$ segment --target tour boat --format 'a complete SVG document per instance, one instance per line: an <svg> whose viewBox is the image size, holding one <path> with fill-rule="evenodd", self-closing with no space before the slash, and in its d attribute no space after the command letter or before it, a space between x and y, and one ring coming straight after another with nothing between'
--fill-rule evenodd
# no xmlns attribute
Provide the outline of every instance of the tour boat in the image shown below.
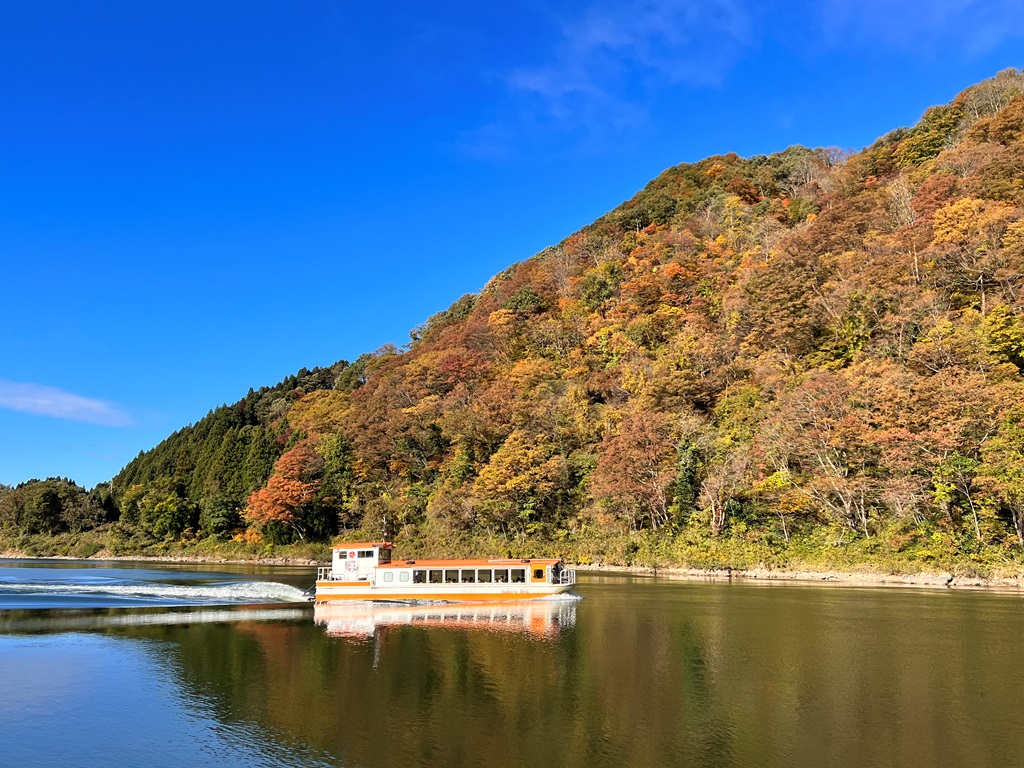
<svg viewBox="0 0 1024 768"><path fill-rule="evenodd" d="M571 590L575 584L575 571L564 567L559 559L530 558L526 559L400 560L392 559L393 545L385 541L377 542L340 544L333 549L332 564L318 569L314 600L318 603L359 600L484 602L489 601L515 601L555 595Z"/></svg>

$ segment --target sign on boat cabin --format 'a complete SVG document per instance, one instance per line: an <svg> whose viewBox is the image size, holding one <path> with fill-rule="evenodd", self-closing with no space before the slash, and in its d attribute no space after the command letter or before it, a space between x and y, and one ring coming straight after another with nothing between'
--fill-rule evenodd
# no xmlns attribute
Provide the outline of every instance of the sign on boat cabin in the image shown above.
<svg viewBox="0 0 1024 768"><path fill-rule="evenodd" d="M393 544L382 542L340 544L333 549L331 566L318 569L315 599L319 603L343 600L417 600L472 601L519 600L552 595L570 591L575 584L575 571L565 568L559 559L541 558L513 559L401 560L393 559Z"/></svg>

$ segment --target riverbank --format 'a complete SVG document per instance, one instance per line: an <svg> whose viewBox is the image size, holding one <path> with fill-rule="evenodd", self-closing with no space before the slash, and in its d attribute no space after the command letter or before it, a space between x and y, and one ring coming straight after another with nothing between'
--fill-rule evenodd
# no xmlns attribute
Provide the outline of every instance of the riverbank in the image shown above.
<svg viewBox="0 0 1024 768"><path fill-rule="evenodd" d="M574 565L578 570L597 573L627 573L656 576L662 578L695 581L730 581L822 583L843 586L895 586L945 588L982 588L1024 590L1024 575L987 577L968 575L958 575L948 572L889 573L867 571L831 571L758 568L748 569L703 569L674 567L656 568L644 566L610 566Z"/></svg>
<svg viewBox="0 0 1024 768"><path fill-rule="evenodd" d="M886 573L868 570L851 571L757 568L746 569L732 568L710 569L678 567L660 567L606 564L568 563L577 570L593 573L649 575L664 579L693 581L788 582L827 584L839 586L899 586L910 587L1024 590L1024 575L996 576L959 575L948 572ZM39 556L12 549L0 550L0 559L17 559L90 560L94 561L223 564L255 564L259 565L311 567L329 564L329 560L297 556L262 556L258 555L229 557L203 554L155 555L129 555L100 552L85 558L68 555Z"/></svg>
<svg viewBox="0 0 1024 768"><path fill-rule="evenodd" d="M857 585L890 585L1024 589L1024 550L1011 543L980 545L970 538L920 532L914 539L893 535L851 539L845 531L817 532L774 545L737 535L709 537L696 530L615 532L592 528L578 530L564 536L497 535L480 532L453 532L445 527L423 524L407 527L393 538L397 554L404 558L509 558L556 557L583 570L653 574L680 579L732 579L759 582L784 581ZM326 542L297 542L283 545L240 539L156 540L139 535L125 537L116 527L75 534L0 536L0 556L192 563L242 563L288 566L312 566L329 562L333 545ZM363 541L374 538L374 533L353 531L345 538Z"/></svg>
<svg viewBox="0 0 1024 768"><path fill-rule="evenodd" d="M329 564L329 559L312 559L304 557L273 556L231 557L186 554L161 556L112 554L101 552L85 557L59 554L55 555L32 555L19 550L7 549L0 552L0 559L37 559L60 560L81 560L123 562L197 563L208 564L255 564L285 566L316 566Z"/></svg>

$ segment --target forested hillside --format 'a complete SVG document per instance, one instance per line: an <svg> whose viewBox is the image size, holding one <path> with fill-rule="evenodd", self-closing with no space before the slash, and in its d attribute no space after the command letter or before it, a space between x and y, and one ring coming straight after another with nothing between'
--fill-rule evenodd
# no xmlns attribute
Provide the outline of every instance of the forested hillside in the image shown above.
<svg viewBox="0 0 1024 768"><path fill-rule="evenodd" d="M1024 77L1008 69L854 154L795 146L769 157L718 156L668 169L628 202L556 245L503 272L414 331L410 345L300 375L217 410L131 462L113 481L120 535L153 540L218 537L278 543L388 530L411 548L545 550L583 559L711 565L884 562L910 568L964 561L985 568L1024 562Z"/></svg>

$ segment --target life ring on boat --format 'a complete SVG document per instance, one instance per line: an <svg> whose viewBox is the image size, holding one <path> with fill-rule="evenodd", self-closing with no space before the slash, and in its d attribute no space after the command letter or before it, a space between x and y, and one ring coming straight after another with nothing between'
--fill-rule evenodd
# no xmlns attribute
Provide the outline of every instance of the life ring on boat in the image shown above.
<svg viewBox="0 0 1024 768"><path fill-rule="evenodd" d="M348 556L351 560L352 559L356 558L356 552L354 551L349 551Z"/></svg>

